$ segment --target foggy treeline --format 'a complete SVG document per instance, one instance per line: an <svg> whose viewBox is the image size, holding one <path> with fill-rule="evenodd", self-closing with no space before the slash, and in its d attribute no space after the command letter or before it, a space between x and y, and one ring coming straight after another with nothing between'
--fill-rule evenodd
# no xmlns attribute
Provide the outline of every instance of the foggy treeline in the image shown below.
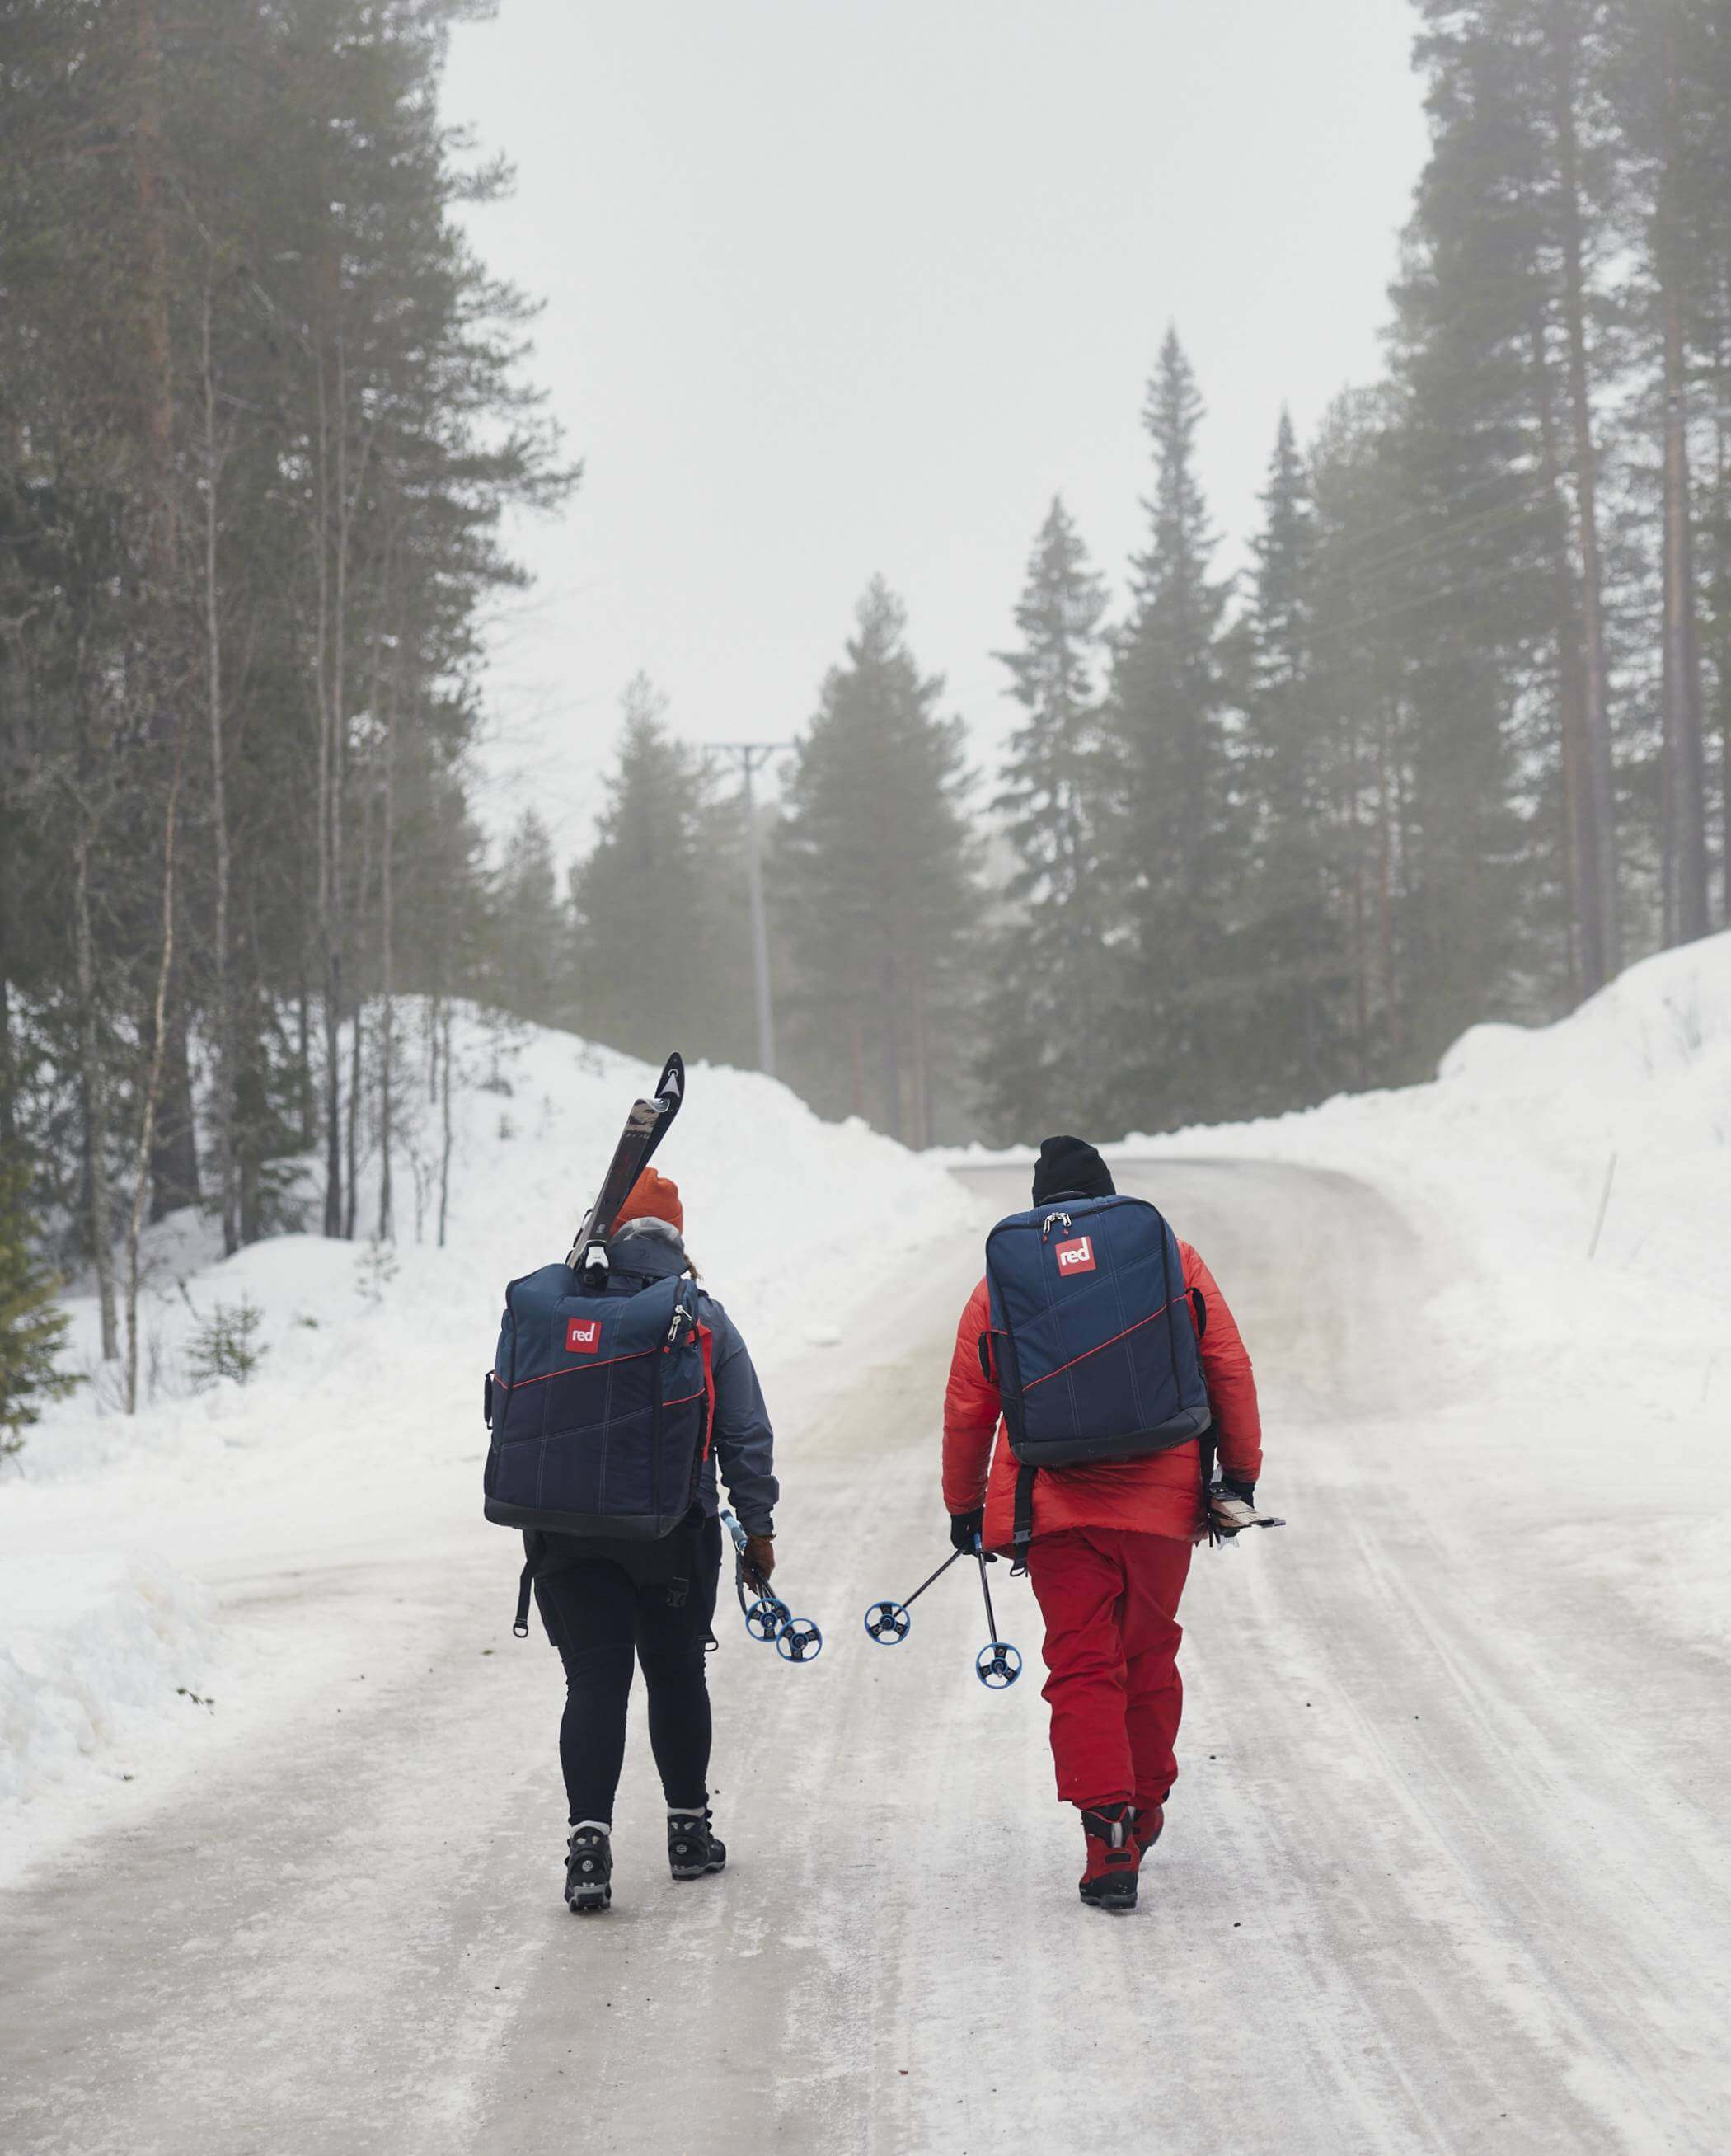
<svg viewBox="0 0 1731 2156"><path fill-rule="evenodd" d="M1172 335L1147 389L1146 538L1110 584L1060 501L1037 533L1005 662L1022 721L1004 767L965 788L963 739L906 647L897 602L876 586L796 756L785 818L770 835L788 1075L826 1109L857 1108L899 1134L1028 1138L1060 1122L1114 1133L1299 1106L1340 1087L1426 1077L1451 1038L1481 1017L1553 1018L1641 954L1725 923L1731 883L1725 824L1731 708L1731 10L1724 0L1424 0L1417 49L1432 138L1392 285L1386 378L1342 394L1307 442L1280 419L1247 574L1226 581L1196 460L1206 393Z"/></svg>
<svg viewBox="0 0 1731 2156"><path fill-rule="evenodd" d="M1726 921L1731 629L1731 0L1425 0L1415 9L1432 143L1394 270L1385 378L1344 392L1306 439L1279 419L1248 571L1230 580L1197 472L1206 399L1175 331L1149 360L1145 464L1123 475L1148 513L1133 559L1099 564L1061 501L1029 534L1026 583L1006 593L1002 679L1017 721L1001 766L983 769L937 672L909 644L920 595L868 585L856 620L760 816L781 1072L826 1113L859 1112L910 1142L1075 1127L1100 1137L1302 1106L1340 1087L1419 1079L1472 1020L1555 1016L1639 954ZM441 1081L439 1015L463 994L636 1051L756 1060L745 823L732 764L688 743L649 680L636 681L592 850L566 864L532 814L490 855L469 807L480 606L515 575L496 530L508 504L553 504L573 483L518 365L529 310L465 252L452 212L502 182L440 131L435 94L452 5L330 0L0 2L0 1139L28 1152L38 1215L107 1276L140 1219L197 1198L235 1245L279 1223L291 1170L315 1159L314 1224L335 1235L391 1232L393 1101ZM356 1217L367 1163L385 1168L376 1215ZM412 1044L394 1014L419 996Z"/></svg>

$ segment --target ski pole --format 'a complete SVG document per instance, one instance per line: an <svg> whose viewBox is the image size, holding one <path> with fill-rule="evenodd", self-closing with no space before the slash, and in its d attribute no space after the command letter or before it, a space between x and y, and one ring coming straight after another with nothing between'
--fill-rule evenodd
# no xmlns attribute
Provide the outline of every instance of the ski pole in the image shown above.
<svg viewBox="0 0 1731 2156"><path fill-rule="evenodd" d="M813 1620L793 1616L785 1601L773 1593L755 1568L748 1570L746 1553L748 1536L731 1512L723 1508L720 1516L733 1542L736 1554L735 1590L749 1636L764 1644L773 1644L783 1659L796 1663L814 1661L822 1650L822 1635ZM748 1604L745 1589L748 1584L758 1589L756 1599Z"/></svg>
<svg viewBox="0 0 1731 2156"><path fill-rule="evenodd" d="M879 1644L898 1644L905 1639L910 1628L909 1606L967 1552L959 1549L955 1552L902 1603L887 1599L871 1604L865 1615L864 1625L868 1635Z"/></svg>
<svg viewBox="0 0 1731 2156"><path fill-rule="evenodd" d="M976 1659L976 1674L981 1682L990 1689L1006 1689L1015 1683L1022 1672L1022 1658L1017 1647L998 1638L986 1573L986 1560L981 1536L976 1533L974 1538L974 1553L977 1560L988 1625L988 1642Z"/></svg>

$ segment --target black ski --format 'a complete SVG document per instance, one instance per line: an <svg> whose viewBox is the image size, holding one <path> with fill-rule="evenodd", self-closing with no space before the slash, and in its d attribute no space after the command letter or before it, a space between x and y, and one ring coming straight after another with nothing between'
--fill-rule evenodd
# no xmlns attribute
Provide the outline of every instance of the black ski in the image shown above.
<svg viewBox="0 0 1731 2156"><path fill-rule="evenodd" d="M651 1098L640 1098L632 1104L596 1201L581 1223L566 1263L572 1271L581 1271L586 1286L597 1289L604 1284L607 1269L606 1245L618 1213L672 1124L683 1102L685 1087L684 1060L677 1052L668 1056Z"/></svg>

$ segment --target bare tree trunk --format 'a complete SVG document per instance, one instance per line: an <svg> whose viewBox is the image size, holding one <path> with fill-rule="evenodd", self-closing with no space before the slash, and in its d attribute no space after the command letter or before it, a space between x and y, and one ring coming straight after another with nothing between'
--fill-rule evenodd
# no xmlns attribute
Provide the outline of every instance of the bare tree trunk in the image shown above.
<svg viewBox="0 0 1731 2156"><path fill-rule="evenodd" d="M354 1240L357 1225L360 1119L363 1096L364 998L357 994L353 1000L350 1052L350 1079L345 1142L346 1176L344 1199L343 1236L346 1240Z"/></svg>
<svg viewBox="0 0 1731 2156"><path fill-rule="evenodd" d="M347 738L346 685L346 645L350 512L348 493L348 405L346 342L340 327L336 341L337 391L335 440L337 521L333 631L331 834L333 921L331 987L334 1016L327 1021L327 1033L334 1052L341 1015L348 943L344 840ZM333 1151L339 1142L340 1101L333 1074L329 1102ZM348 1165L354 1168L354 1120L359 1110L359 1094L351 1088ZM346 1193L343 1230L352 1238L355 1201L352 1183ZM360 1012L357 1000L355 1012L356 1050L359 1049Z"/></svg>
<svg viewBox="0 0 1731 2156"><path fill-rule="evenodd" d="M380 880L381 931L380 942L379 1139L381 1162L376 1236L381 1242L394 1240L392 1147L393 1132L394 1036L394 914L395 775L397 709L402 668L399 638L387 704L384 746L383 807Z"/></svg>
<svg viewBox="0 0 1731 2156"><path fill-rule="evenodd" d="M881 1070L884 1106L884 1131L899 1142L904 1133L900 1055L900 1014L897 1001L898 980L894 948L890 947L884 951L883 963L883 1005L881 1031Z"/></svg>
<svg viewBox="0 0 1731 2156"><path fill-rule="evenodd" d="M140 218L145 390L146 446L151 493L148 551L154 599L163 605L172 586L175 551L173 465L173 375L168 305L167 249L161 203L161 54L154 0L133 0L136 108L134 136L134 180Z"/></svg>
<svg viewBox="0 0 1731 2156"><path fill-rule="evenodd" d="M1554 0L1552 17L1565 322L1580 560L1584 671L1585 789L1591 799L1591 854L1582 856L1583 891L1596 914L1596 933L1590 942L1583 937L1583 985L1590 994L1621 968L1621 946L1615 796L1603 608L1603 576L1597 518L1597 459L1589 384L1577 112L1580 59L1579 0Z"/></svg>
<svg viewBox="0 0 1731 2156"><path fill-rule="evenodd" d="M120 1353L113 1271L113 1211L108 1158L109 1134L105 1075L102 1068L90 896L91 828L83 800L76 807L81 821L74 846L75 960L79 999L79 1037L89 1163L89 1188L94 1267L97 1283L102 1358L115 1361Z"/></svg>
<svg viewBox="0 0 1731 2156"><path fill-rule="evenodd" d="M0 743L0 1149L9 1147L16 1136L16 1074L10 1002L12 850L10 834L12 812L9 765L7 746Z"/></svg>
<svg viewBox="0 0 1731 2156"><path fill-rule="evenodd" d="M315 353L317 416L315 674L315 698L317 725L316 794L317 840L316 906L322 979L323 1081L325 1170L322 1232L330 1238L341 1235L342 1204L339 1046L341 983L335 916L341 871L335 859L334 802L341 784L334 763L340 716L333 713L329 670L332 625L330 583L330 425L325 375L325 360L322 347Z"/></svg>
<svg viewBox="0 0 1731 2156"><path fill-rule="evenodd" d="M0 950L0 1151L10 1147L16 1137L14 1064L12 1041L9 979L4 960L3 950ZM0 860L0 915L4 913L4 861ZM0 941L3 941L3 923L0 923Z"/></svg>
<svg viewBox="0 0 1731 2156"><path fill-rule="evenodd" d="M1708 915L1701 672L1694 569L1682 297L1678 287L1679 239L1672 198L1680 123L1680 94L1675 6L1662 8L1665 69L1664 120L1666 146L1654 254L1659 278L1662 327L1664 398L1663 526L1665 817L1672 873L1666 880L1672 941L1689 942L1708 933Z"/></svg>
<svg viewBox="0 0 1731 2156"><path fill-rule="evenodd" d="M1383 996L1385 1033L1391 1057L1398 1055L1401 1041L1393 926L1394 824L1397 811L1393 790L1389 738L1393 715L1385 709L1380 713L1376 747L1377 829L1378 859L1377 878L1378 956Z"/></svg>
<svg viewBox="0 0 1731 2156"><path fill-rule="evenodd" d="M926 1031L923 983L917 982L913 986L910 1013L909 1141L916 1148L924 1149L932 1143L927 1064Z"/></svg>
<svg viewBox="0 0 1731 2156"><path fill-rule="evenodd" d="M346 1132L346 1188L345 1200L344 1235L351 1240L356 1233L361 1113L364 1094L364 998L357 978L353 1003L349 1102ZM356 914L364 914L371 870L371 836L375 808L370 790L362 811L361 850L356 895Z"/></svg>
<svg viewBox="0 0 1731 2156"><path fill-rule="evenodd" d="M177 531L174 439L174 373L170 318L168 251L163 196L162 58L156 0L132 0L134 109L133 178L138 217L145 464L148 475L147 578L145 669L150 685L150 732L159 741L167 724L164 689L171 609L177 583ZM152 1060L162 1067L173 1104L172 1113L159 1116L150 1168L156 1214L198 1199L196 1136L184 1005L171 980L162 1023L169 1029L167 1043L152 1042Z"/></svg>
<svg viewBox="0 0 1731 2156"><path fill-rule="evenodd" d="M1603 909L1595 884L1599 859L1593 795L1585 782L1587 731L1585 670L1575 579L1570 554L1569 531L1550 370L1543 324L1535 320L1531 332L1540 440L1540 477L1553 516L1552 544L1558 676L1559 730L1563 798L1563 848L1568 901L1568 957L1571 1001L1580 1000L1584 973L1601 984L1606 974L1602 943Z"/></svg>
<svg viewBox="0 0 1731 2156"><path fill-rule="evenodd" d="M178 1208L198 1204L201 1194L197 1145L196 1110L192 1091L188 1022L182 982L182 968L177 963L168 997L161 1093L151 1165L151 1219L154 1220Z"/></svg>
<svg viewBox="0 0 1731 2156"><path fill-rule="evenodd" d="M166 812L161 908L161 948L153 1009L153 1050L147 1071L135 1163L132 1198L128 1225L125 1322L125 1409L129 1416L137 1411L137 1310L140 1279L140 1248L146 1200L151 1184L150 1170L167 1039L167 1004L174 965L177 817L183 763L184 726L176 725L173 763Z"/></svg>
<svg viewBox="0 0 1731 2156"><path fill-rule="evenodd" d="M1347 830L1349 870L1347 897L1348 936L1352 988L1354 1040L1354 1076L1358 1086L1365 1085L1370 1007L1366 937L1367 912L1365 883L1365 843L1361 773L1362 750L1355 706L1345 716L1344 812L1337 807L1336 814Z"/></svg>
<svg viewBox="0 0 1731 2156"><path fill-rule="evenodd" d="M350 938L345 855L345 786L347 747L347 632L354 520L369 462L376 422L370 423L352 472L349 452L350 388L345 338L339 321L335 332L335 409L332 413L323 346L315 354L319 447L317 494L318 552L315 699L320 722L318 795L320 824L318 900L324 993L325 1163L324 1233L341 1235L345 1220L340 1040ZM331 305L341 304L333 269ZM359 1102L350 1100L351 1116Z"/></svg>
<svg viewBox="0 0 1731 2156"><path fill-rule="evenodd" d="M442 998L438 1018L441 1076L441 1140L437 1245L440 1249L445 1246L448 1226L451 1164L453 1138L452 1101L452 1019L449 1001Z"/></svg>
<svg viewBox="0 0 1731 2156"><path fill-rule="evenodd" d="M315 1140L316 1116L311 1064L310 993L305 970L304 957L297 994L297 1028L296 1031L297 1085L300 1145L304 1151L311 1152Z"/></svg>
<svg viewBox="0 0 1731 2156"><path fill-rule="evenodd" d="M1723 346L1715 353L1715 499L1718 505L1714 577L1717 603L1715 685L1719 736L1721 883L1720 926L1731 928L1731 369Z"/></svg>
<svg viewBox="0 0 1731 2156"><path fill-rule="evenodd" d="M13 910L13 887L14 788L25 770L27 757L23 717L29 702L24 660L17 639L22 623L8 623L0 645L0 1147L10 1146L16 1135L17 1067L13 1049L10 1001Z"/></svg>
<svg viewBox="0 0 1731 2156"><path fill-rule="evenodd" d="M222 639L218 578L219 487L224 457L218 441L212 346L212 305L207 285L202 306L202 353L204 487L204 619L214 861L213 937L216 1061L213 1093L224 1255L233 1255L241 1245L241 1204L236 1165L235 1121L237 1038L229 916L232 862L227 803Z"/></svg>

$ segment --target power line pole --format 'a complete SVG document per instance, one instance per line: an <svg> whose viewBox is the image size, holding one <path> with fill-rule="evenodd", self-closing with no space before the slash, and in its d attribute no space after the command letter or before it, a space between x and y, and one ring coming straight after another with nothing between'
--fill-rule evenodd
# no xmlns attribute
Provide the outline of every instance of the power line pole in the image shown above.
<svg viewBox="0 0 1731 2156"><path fill-rule="evenodd" d="M775 1075L774 1022L766 919L762 878L761 831L755 808L754 774L775 756L791 751L793 743L707 743L711 752L736 758L742 779L744 809L747 829L747 862L758 1045L759 1066L766 1075Z"/></svg>

